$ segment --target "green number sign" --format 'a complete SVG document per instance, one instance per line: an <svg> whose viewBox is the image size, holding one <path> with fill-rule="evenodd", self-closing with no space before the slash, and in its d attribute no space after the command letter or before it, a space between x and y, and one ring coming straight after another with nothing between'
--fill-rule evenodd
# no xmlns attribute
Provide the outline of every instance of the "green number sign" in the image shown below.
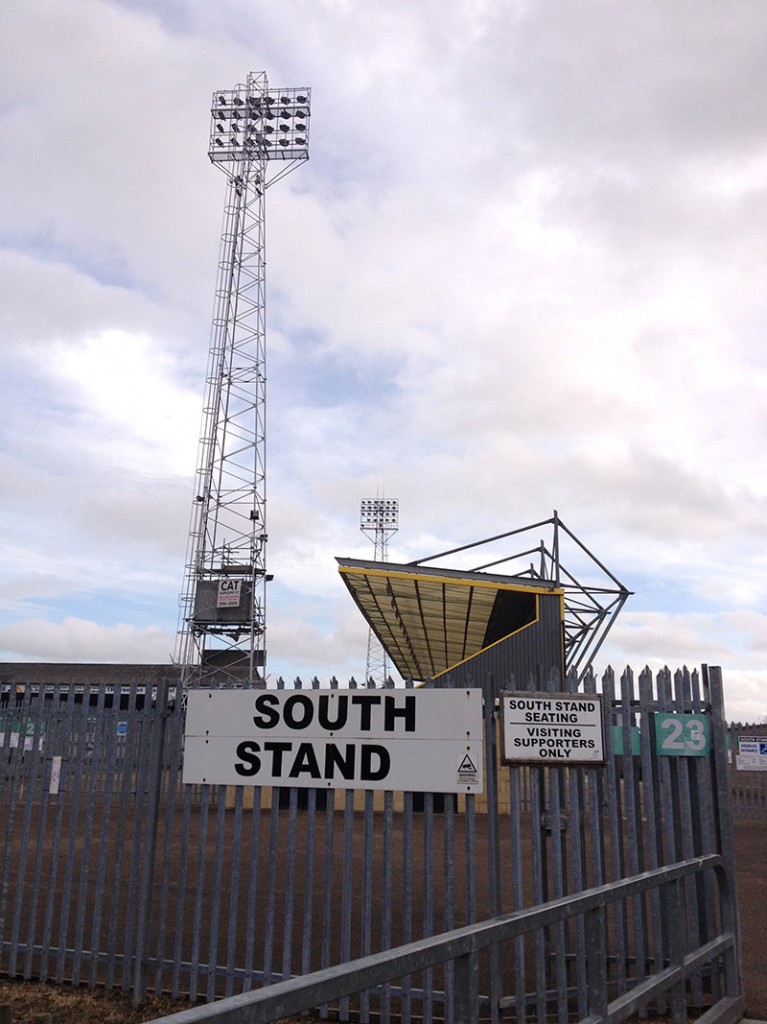
<svg viewBox="0 0 767 1024"><path fill-rule="evenodd" d="M710 722L707 716L700 714L675 714L655 713L655 728L656 754L668 756L708 756L710 752Z"/></svg>

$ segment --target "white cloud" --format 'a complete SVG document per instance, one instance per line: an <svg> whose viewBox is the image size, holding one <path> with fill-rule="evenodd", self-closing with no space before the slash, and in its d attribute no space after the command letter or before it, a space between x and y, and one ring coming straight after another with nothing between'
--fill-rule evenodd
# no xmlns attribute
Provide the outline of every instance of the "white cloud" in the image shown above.
<svg viewBox="0 0 767 1024"><path fill-rule="evenodd" d="M189 476L194 472L196 453L191 442L200 421L200 399L197 393L182 392L172 378L173 364L169 354L161 349L147 335L132 335L120 330L108 330L97 335L86 336L79 347L62 347L52 353L50 373L68 391L68 399L74 408L87 409L87 419L80 423L79 449L92 448L97 459L99 450L104 461L108 459L134 474L161 475L168 473Z"/></svg>
<svg viewBox="0 0 767 1024"><path fill-rule="evenodd" d="M206 161L209 96L265 68L273 84L309 85L313 91L311 161L268 193L269 559L277 580L269 604L270 657L288 673L326 677L363 660L366 632L336 576L334 555L366 551L357 518L359 500L382 490L402 503L396 550L410 559L542 519L554 510L636 594L610 640L616 659L646 662L722 660L730 702L756 710L763 649L766 383L763 238L767 225L764 188L767 12L760 5L670 4L657 0L630 9L605 1L546 5L388 0L259 6L239 0L166 6L138 2L11 0L0 13L0 125L7 148L0 174L0 344L2 351L0 466L3 481L2 648L20 656L94 659L109 648L124 660L151 660L172 635L180 590L214 291L225 178Z"/></svg>
<svg viewBox="0 0 767 1024"><path fill-rule="evenodd" d="M11 627L0 625L0 647L8 652L6 660L28 661L130 663L169 663L174 647L174 636L154 626L140 629L128 624L106 627L98 623L73 617L67 617L59 623L41 619L31 619Z"/></svg>

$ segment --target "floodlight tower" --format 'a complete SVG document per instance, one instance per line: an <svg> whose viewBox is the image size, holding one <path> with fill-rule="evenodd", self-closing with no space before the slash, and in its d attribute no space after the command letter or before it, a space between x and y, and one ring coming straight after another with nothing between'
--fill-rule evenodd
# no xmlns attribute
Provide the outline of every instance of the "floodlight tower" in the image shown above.
<svg viewBox="0 0 767 1024"><path fill-rule="evenodd" d="M266 675L266 546L265 190L308 158L310 89L270 89L265 73L248 75L246 83L213 95L209 158L226 173L227 183L198 464L187 552L176 659L182 667L182 684L187 687L227 675L245 685L253 685Z"/></svg>
<svg viewBox="0 0 767 1024"><path fill-rule="evenodd" d="M361 532L374 541L374 562L387 562L388 550L388 540L398 529L398 499L389 500L376 498L361 500L360 525ZM371 627L368 637L365 683L372 681L378 686L384 686L389 676L388 654Z"/></svg>

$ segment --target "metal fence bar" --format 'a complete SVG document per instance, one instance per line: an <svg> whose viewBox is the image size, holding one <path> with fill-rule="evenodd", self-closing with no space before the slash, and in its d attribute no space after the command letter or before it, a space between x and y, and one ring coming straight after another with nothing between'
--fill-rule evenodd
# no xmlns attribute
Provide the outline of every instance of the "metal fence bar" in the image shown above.
<svg viewBox="0 0 767 1024"><path fill-rule="evenodd" d="M60 797L57 802L55 825L51 854L51 862L42 939L43 951L40 968L41 977L46 980L49 976L48 971L49 960L54 951L52 939L54 920L56 885L58 878L59 855L66 803L62 796L69 791L73 768L71 756L68 750L63 750L62 759ZM75 694L72 688L67 696L66 708L67 728L71 742L73 710L75 706L74 701Z"/></svg>
<svg viewBox="0 0 767 1024"><path fill-rule="evenodd" d="M189 859L190 845L187 841L181 845L178 861L177 886L177 899L175 919L175 937L173 948L171 986L171 994L177 999L181 991L182 977L182 953L184 930L183 924L185 915L186 901L185 897L189 867ZM182 834L186 837L190 835L191 813L191 798L188 791L182 795L182 805L181 828ZM169 840L172 833L169 827Z"/></svg>
<svg viewBox="0 0 767 1024"><path fill-rule="evenodd" d="M602 807L604 799L604 773L596 768L587 773L588 797L588 829L589 857L584 879L584 888L603 884L607 881L605 846L605 831L602 825ZM580 1003L587 1003L588 989L587 976L581 964L578 981ZM610 726L611 718L605 707L604 711L607 724L605 739L605 757L612 757L612 734ZM597 694L597 683L593 672L589 672L584 681L584 693ZM585 943L583 949L585 955Z"/></svg>
<svg viewBox="0 0 767 1024"><path fill-rule="evenodd" d="M487 818L489 899L490 914L494 916L501 912L501 877L499 850L498 819L498 785L497 772L498 760L496 730L498 715L493 701L488 699L484 701L483 717L485 741L484 745L485 759L485 790L488 810ZM501 950L496 947L491 951L490 962L490 1016L491 1024L497 1024L498 1016L497 1006L502 995L501 978Z"/></svg>
<svg viewBox="0 0 767 1024"><path fill-rule="evenodd" d="M144 834L139 840L140 848L140 883L136 891L138 895L135 968L133 984L133 997L136 1002L140 1002L146 994L148 964L146 954L150 946L150 922L152 907L155 896L154 881L163 768L165 730L168 696L167 688L162 689L155 713L149 715L149 755L146 778L141 781L146 787Z"/></svg>
<svg viewBox="0 0 767 1024"><path fill-rule="evenodd" d="M333 850L333 830L335 811L335 791L331 790L328 794L326 807L325 826L324 871L323 875L324 883L322 941L320 961L321 968L325 969L331 965L331 937L333 902L334 857ZM328 1016L328 1006L322 1006L320 1010L323 1020Z"/></svg>
<svg viewBox="0 0 767 1024"><path fill-rule="evenodd" d="M586 957L588 987L585 1012L603 1018L607 1015L609 1003L608 992L608 961L606 937L606 915L604 906L597 906L585 913ZM585 1016L584 1011L580 1010L580 1017Z"/></svg>
<svg viewBox="0 0 767 1024"><path fill-rule="evenodd" d="M612 747L607 743L609 754L605 767L606 827L609 854L607 862L610 878L617 879L625 876L625 845L621 774L617 766L618 760L612 753ZM626 910L623 904L616 904L614 908L614 957L615 981L619 993L626 990L627 931ZM614 673L608 669L603 679L603 689L608 727L611 734L613 725L617 723L624 738L630 731L629 709L616 698ZM625 761L626 753L624 749L620 762ZM613 719L613 710L617 715Z"/></svg>
<svg viewBox="0 0 767 1024"><path fill-rule="evenodd" d="M138 979L135 970L135 963L143 957L145 951L136 945L138 936L136 932L141 906L135 896L140 890L140 880L142 872L142 850L150 796L149 788L150 784L149 769L152 762L152 741L151 724L153 716L151 708L136 709L142 735L142 754L135 767L133 797L134 809L133 835L129 865L129 892L132 896L127 902L127 910L125 918L124 957L122 967L122 987L126 992L131 988L131 978L135 984ZM134 708L136 705L136 682L131 685Z"/></svg>
<svg viewBox="0 0 767 1024"><path fill-rule="evenodd" d="M303 913L303 927L301 953L301 974L308 973L311 969L311 945L313 918L313 908L312 897L314 886L314 861L317 790L312 788L308 793L307 811L305 829L305 883Z"/></svg>
<svg viewBox="0 0 767 1024"><path fill-rule="evenodd" d="M103 783L100 827L96 860L94 891L94 910L90 938L90 950L95 951L101 948L106 909L105 905L108 891L107 880L110 857L109 843L110 835L110 823L114 796L115 782L119 776L116 770L118 762L118 729L115 716L105 714L104 722L105 730ZM88 985L93 988L97 984L98 959L95 955L89 960ZM38 851L42 855L42 842ZM109 765L113 766L113 770L108 770ZM155 990L160 990L156 984Z"/></svg>
<svg viewBox="0 0 767 1024"><path fill-rule="evenodd" d="M212 895L208 910L204 917L204 926L207 933L207 969L204 976L206 998L210 1001L216 996L216 973L213 966L218 964L219 931L222 906L222 886L224 866L224 849L226 818L226 786L217 785L210 790L211 805L209 809L208 823L212 825L212 839L213 855L211 859L210 870L211 880L205 887L205 892Z"/></svg>
<svg viewBox="0 0 767 1024"><path fill-rule="evenodd" d="M296 864L297 812L298 790L291 787L288 805L287 847L284 866L285 874L285 889L284 908L282 924L283 929L282 978L290 977L292 970L292 949L295 906Z"/></svg>
<svg viewBox="0 0 767 1024"><path fill-rule="evenodd" d="M532 806L531 829L533 902L542 905L548 898L546 853L543 832L546 813L544 781L544 770L536 766L531 769L531 788ZM547 968L548 948L548 939L546 933L541 930L534 935L535 951L535 976L536 1012L539 1020L547 1020L547 1009L546 994L548 986Z"/></svg>
<svg viewBox="0 0 767 1024"><path fill-rule="evenodd" d="M422 935L427 936L434 934L433 919L434 848L434 794L428 793L424 795L423 818L423 846L422 869L423 896L422 903ZM424 1024L432 1024L433 1010L433 976L431 967L424 972L422 987L424 992L423 1005L423 1016Z"/></svg>
<svg viewBox="0 0 767 1024"><path fill-rule="evenodd" d="M724 694L721 668L712 666L706 669L711 699L712 718L713 760L712 765L718 812L715 816L715 827L717 848L727 867L725 883L734 886L735 872L734 841L726 742L727 727L724 717ZM722 925L736 935L738 949L740 942L740 929L737 899L734 895L725 902ZM741 986L739 957L728 956L725 961L726 983L728 993Z"/></svg>
<svg viewBox="0 0 767 1024"><path fill-rule="evenodd" d="M393 944L393 921L392 908L394 887L393 866L394 845L393 841L394 823L394 793L387 790L384 795L384 804L382 866L382 880L381 949L391 948ZM381 1024L389 1024L391 1017L391 995L390 986L387 981L383 986L380 1005Z"/></svg>
<svg viewBox="0 0 767 1024"><path fill-rule="evenodd" d="M662 862L666 863L679 858L678 844L680 827L677 795L672 788L678 780L672 758L659 758L660 823L662 838ZM671 689L671 674L666 668L658 674L657 681L658 698L657 709L663 713L673 711L673 697ZM662 925L662 961L668 960L671 940L679 923L669 921L667 906L662 903L661 921Z"/></svg>
<svg viewBox="0 0 767 1024"><path fill-rule="evenodd" d="M563 769L553 768L548 772L550 808L549 815L550 826L548 830L551 847L551 871L552 883L551 894L554 899L567 895L566 874L566 855L564 847L567 837L565 832L569 824L562 806L562 781ZM550 983L556 994L556 1008L559 1024L566 1024L568 1017L567 959L569 948L567 933L568 920L562 920L552 927Z"/></svg>
<svg viewBox="0 0 767 1024"><path fill-rule="evenodd" d="M689 857L701 852L701 839L700 830L696 827L699 820L693 809L693 800L698 800L696 777L689 758L679 758L679 781L682 857ZM678 670L674 675L675 705L691 712L697 710L692 701L691 678L690 672L686 669ZM701 945L701 924L698 904L698 900L689 900L687 904L687 926L695 944ZM702 998L702 980L700 976L694 976L691 980L692 997L699 1005ZM689 880L688 887L696 882L694 878Z"/></svg>
<svg viewBox="0 0 767 1024"><path fill-rule="evenodd" d="M91 842L82 845L79 858L80 877L74 908L75 925L71 971L72 985L79 985L81 973L84 948L83 940L85 925L86 897L91 854ZM84 730L86 738L86 750L90 752L90 764L84 763L82 772L85 795L85 805L84 834L89 837L93 835L94 811L94 801L88 798L88 793L98 787L99 746L96 732L98 725L86 720ZM103 702L103 694L98 691L94 694L99 711ZM91 689L88 685L85 690L84 701L90 703ZM62 965L61 977L64 977L65 965ZM100 723L103 726L103 715L99 715Z"/></svg>
<svg viewBox="0 0 767 1024"><path fill-rule="evenodd" d="M661 808L659 798L659 764L651 742L643 742L640 748L640 762L643 784L642 788L647 869L651 870L663 864ZM662 907L658 890L652 890L649 894L649 925L651 933L646 936L647 952L656 966L663 962L664 950L663 940ZM651 672L646 668L639 676L640 711L639 718L640 736L653 737L653 721L651 708L653 704L653 681ZM666 1011L665 997L655 1004L655 1012L663 1015Z"/></svg>
<svg viewBox="0 0 767 1024"><path fill-rule="evenodd" d="M401 882L403 894L401 932L401 944L409 943L412 938L413 884L413 793L404 793L403 802L403 826L402 869ZM409 977L403 981L400 1009L402 1024L410 1024L412 1007L411 982Z"/></svg>
<svg viewBox="0 0 767 1024"><path fill-rule="evenodd" d="M449 931L456 928L454 900L455 876L454 842L455 824L455 812L453 799L446 801L444 816L443 847L444 869L444 877L447 882L444 892L444 901L442 925L442 931ZM456 994L455 983L455 967L453 963L445 964L444 987L445 1002L446 1006L453 1006ZM464 979L464 983L470 984L471 978Z"/></svg>
<svg viewBox="0 0 767 1024"><path fill-rule="evenodd" d="M43 883L43 870L46 827L51 800L56 799L50 795L58 783L54 783L53 758L47 759L41 763L40 770L42 778L37 829L34 831L35 839L35 853L31 880L32 898L28 904L27 952L24 958L24 977L29 980L34 974L36 930L38 926L38 914L41 896L45 890ZM40 729L44 728L49 741L54 731L53 722L43 717ZM28 800L26 809L31 811L34 800ZM18 888L20 892L24 892L24 884L19 880ZM26 844L25 836L21 841Z"/></svg>
<svg viewBox="0 0 767 1024"><path fill-rule="evenodd" d="M526 873L522 849L522 833L521 826L522 816L521 769L518 765L508 767L510 795L509 835L511 862L519 867L512 874L508 884L511 891L511 907L513 911L520 911L524 905L524 878ZM517 1022L525 1020L525 976L526 956L524 936L520 936L514 943L514 990L515 996L513 1004Z"/></svg>
<svg viewBox="0 0 767 1024"><path fill-rule="evenodd" d="M131 685L129 695L129 722L120 782L117 818L114 837L112 872L112 883L109 889L107 951L106 986L111 989L115 984L118 970L122 963L121 951L125 948L119 937L123 919L120 912L121 896L125 883L123 875L128 847L126 839L129 819L129 811L137 807L134 793L136 765L142 760L143 751L142 744L143 735L135 704L136 686Z"/></svg>
<svg viewBox="0 0 767 1024"><path fill-rule="evenodd" d="M200 813L199 836L197 850L197 876L195 890L193 925L191 949L191 968L189 985L190 999L196 1000L198 996L200 974L202 967L200 955L203 941L202 930L204 915L204 905L203 896L205 888L206 857L205 853L210 805L210 786L201 786L200 801Z"/></svg>
<svg viewBox="0 0 767 1024"><path fill-rule="evenodd" d="M348 789L345 793L345 800L343 830L343 877L341 920L341 943L340 958L342 962L352 960L352 918L354 883L354 864L353 849L354 833L353 829L354 819L354 792ZM344 1021L348 1020L349 1010L349 1002L347 997L341 1001L340 1010L340 1019Z"/></svg>
<svg viewBox="0 0 767 1024"><path fill-rule="evenodd" d="M32 818L41 763L43 725L42 708L37 708L37 715L24 715L19 730L19 738L23 737L26 744L29 726L32 732L32 748L29 754L27 769L27 793L22 818L21 842L23 851L29 849L32 826ZM24 885L27 861L25 856L19 863L19 874L14 905L11 945L18 948L24 905ZM9 973L13 974L17 968L16 952L14 948L11 955ZM38 893L37 876L33 875L33 892ZM33 866L33 872L40 862L36 856Z"/></svg>
<svg viewBox="0 0 767 1024"><path fill-rule="evenodd" d="M163 795L167 809L161 853L161 869L159 873L159 891L157 895L158 917L157 939L153 987L156 992L163 992L166 986L165 978L168 967L165 960L169 926L173 920L170 910L170 898L171 888L177 886L179 881L179 864L172 854L171 839L175 830L179 812L178 787L180 783L179 772L168 769L167 783L164 787ZM179 730L174 727L174 716L169 714L166 721L165 737L166 741L165 760L169 766L179 760ZM170 712L170 694L168 694L169 706ZM172 958L172 947L170 953Z"/></svg>
<svg viewBox="0 0 767 1024"><path fill-rule="evenodd" d="M264 924L263 978L265 984L270 984L272 977L273 953L275 938L277 883L277 871L279 859L279 843L280 807L284 790L280 788L273 788L271 795L271 805L269 813L270 828L269 833L267 873L266 880L266 910Z"/></svg>
<svg viewBox="0 0 767 1024"><path fill-rule="evenodd" d="M78 953L76 937L71 934L77 918L77 871L87 864L89 852L82 840L83 835L90 836L89 828L91 824L89 813L92 803L90 795L94 764L97 759L96 739L93 733L93 722L89 713L92 692L90 685L86 683L83 689L81 702L73 705L70 723L72 734L68 739L61 737L65 744L71 743L68 752L71 759L70 791L71 795L67 809L67 839L62 876L64 885L60 900L59 938L54 979L60 985L67 975L68 960L66 955L67 945L72 946L75 958ZM69 966L70 977L78 974L78 965L73 961ZM97 701L99 695L94 692L93 696Z"/></svg>
<svg viewBox="0 0 767 1024"><path fill-rule="evenodd" d="M361 935L360 956L368 956L372 951L372 921L373 859L373 829L374 825L373 810L374 805L372 791L365 791L362 862ZM360 1021L364 1024L368 1024L370 1017L370 995L368 991L361 993L360 1008Z"/></svg>
<svg viewBox="0 0 767 1024"><path fill-rule="evenodd" d="M573 771L568 773L570 824L570 833L572 845L572 891L579 892L588 888L586 863L587 857L584 823L585 810L583 773ZM579 916L574 923L574 952L569 956L568 967L573 968L568 973L568 990L575 990L578 1016L585 1016L587 1005L586 974L586 945L585 920Z"/></svg>

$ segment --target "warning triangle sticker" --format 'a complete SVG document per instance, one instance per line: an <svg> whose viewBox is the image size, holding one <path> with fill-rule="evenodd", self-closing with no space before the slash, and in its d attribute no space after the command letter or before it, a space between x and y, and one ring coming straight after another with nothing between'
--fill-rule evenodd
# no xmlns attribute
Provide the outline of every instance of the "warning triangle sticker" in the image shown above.
<svg viewBox="0 0 767 1024"><path fill-rule="evenodd" d="M460 772L477 773L477 768L468 752L464 757L458 768L459 773Z"/></svg>

